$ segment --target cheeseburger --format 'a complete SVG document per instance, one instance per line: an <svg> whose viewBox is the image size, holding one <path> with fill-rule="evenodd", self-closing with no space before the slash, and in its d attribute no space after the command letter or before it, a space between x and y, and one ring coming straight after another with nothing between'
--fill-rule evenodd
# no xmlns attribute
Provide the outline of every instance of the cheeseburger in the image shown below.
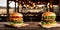
<svg viewBox="0 0 60 30"><path fill-rule="evenodd" d="M10 16L10 25L13 26L18 26L19 28L19 25L23 24L23 15L20 13L12 13Z"/></svg>
<svg viewBox="0 0 60 30"><path fill-rule="evenodd" d="M52 26L56 24L55 17L56 19L56 14L52 12L46 12L42 14L42 19L41 24L47 26Z"/></svg>

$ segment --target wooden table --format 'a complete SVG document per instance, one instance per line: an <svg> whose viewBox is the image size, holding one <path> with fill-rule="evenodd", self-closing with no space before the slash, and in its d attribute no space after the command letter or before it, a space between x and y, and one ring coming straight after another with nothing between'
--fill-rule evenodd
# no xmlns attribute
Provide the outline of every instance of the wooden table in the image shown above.
<svg viewBox="0 0 60 30"><path fill-rule="evenodd" d="M37 24L40 22L24 22L31 25L29 25L29 26L17 28L8 27L4 26L5 23L9 23L7 22L0 22L0 30L60 30L60 27L51 28L47 29L42 27Z"/></svg>

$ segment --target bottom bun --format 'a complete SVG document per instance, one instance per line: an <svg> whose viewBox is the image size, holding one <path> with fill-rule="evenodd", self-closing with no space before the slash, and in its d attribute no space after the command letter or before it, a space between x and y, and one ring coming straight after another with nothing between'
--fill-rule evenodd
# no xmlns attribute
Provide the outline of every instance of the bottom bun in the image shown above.
<svg viewBox="0 0 60 30"><path fill-rule="evenodd" d="M56 24L45 24L47 25L42 25L43 27L48 28L55 27Z"/></svg>
<svg viewBox="0 0 60 30"><path fill-rule="evenodd" d="M30 24L12 24L9 26L18 27L23 27L28 25Z"/></svg>
<svg viewBox="0 0 60 30"><path fill-rule="evenodd" d="M55 26L55 24L47 24L44 26Z"/></svg>
<svg viewBox="0 0 60 30"><path fill-rule="evenodd" d="M21 24L11 24L11 26L16 27L21 27L23 25Z"/></svg>

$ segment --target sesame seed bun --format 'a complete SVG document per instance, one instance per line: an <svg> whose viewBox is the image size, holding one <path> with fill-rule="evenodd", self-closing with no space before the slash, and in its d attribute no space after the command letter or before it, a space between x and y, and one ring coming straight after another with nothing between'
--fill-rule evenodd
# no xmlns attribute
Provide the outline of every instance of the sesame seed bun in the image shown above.
<svg viewBox="0 0 60 30"><path fill-rule="evenodd" d="M20 17L24 16L20 13L19 13L15 12L17 13L13 13L9 16L22 16Z"/></svg>
<svg viewBox="0 0 60 30"><path fill-rule="evenodd" d="M52 12L46 12L41 15L43 16L56 16L56 14Z"/></svg>

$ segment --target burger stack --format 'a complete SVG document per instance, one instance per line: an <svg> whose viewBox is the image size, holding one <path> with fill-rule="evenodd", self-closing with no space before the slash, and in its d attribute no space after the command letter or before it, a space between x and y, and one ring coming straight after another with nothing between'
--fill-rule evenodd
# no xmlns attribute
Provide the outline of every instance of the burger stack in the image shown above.
<svg viewBox="0 0 60 30"><path fill-rule="evenodd" d="M56 22L56 20L55 22L56 14L52 12L46 12L42 14L42 18L41 25L44 26L48 27L53 26L55 26Z"/></svg>
<svg viewBox="0 0 60 30"><path fill-rule="evenodd" d="M12 13L10 16L10 21L15 22L23 22L23 15L20 13Z"/></svg>
<svg viewBox="0 0 60 30"><path fill-rule="evenodd" d="M5 25L5 26L10 27L15 27L16 28L28 26L29 24L24 23L23 19L23 15L20 13L17 12L10 14L9 20L10 19L8 23L6 24Z"/></svg>

